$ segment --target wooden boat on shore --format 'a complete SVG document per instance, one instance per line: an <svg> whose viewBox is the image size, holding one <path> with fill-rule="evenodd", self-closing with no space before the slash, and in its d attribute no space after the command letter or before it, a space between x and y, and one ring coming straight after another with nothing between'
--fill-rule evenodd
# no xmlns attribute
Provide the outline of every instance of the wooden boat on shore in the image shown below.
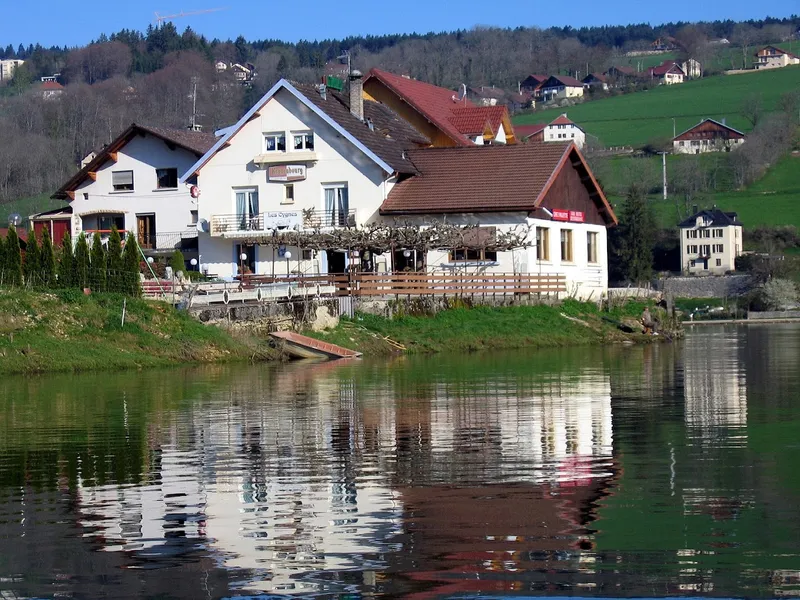
<svg viewBox="0 0 800 600"><path fill-rule="evenodd" d="M293 332L287 331L269 333L271 337L281 342L283 350L290 356L297 358L318 358L333 359L354 358L361 357L362 353Z"/></svg>

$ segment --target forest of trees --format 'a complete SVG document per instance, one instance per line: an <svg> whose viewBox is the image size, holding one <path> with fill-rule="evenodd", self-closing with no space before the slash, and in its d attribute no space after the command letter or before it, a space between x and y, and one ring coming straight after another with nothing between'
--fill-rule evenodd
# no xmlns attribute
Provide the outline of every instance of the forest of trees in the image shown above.
<svg viewBox="0 0 800 600"><path fill-rule="evenodd" d="M516 89L517 83L530 73L576 74L607 69L613 56L627 50L648 48L655 38L673 36L686 55L712 51L709 40L724 37L746 50L759 43L790 38L800 26L800 17L739 23L728 21L692 24L677 22L654 27L646 24L581 28L502 28L480 27L456 32L356 37L290 44L279 40L247 41L241 37L233 41L208 40L188 28L181 33L170 23L141 32L126 29L79 48L44 47L40 45L0 48L0 57L25 59L10 81L0 85L0 131L4 132L0 152L0 203L53 191L71 174L84 156L102 147L132 122L178 128L187 127L193 112L192 89L197 89L196 120L208 131L231 124L281 76L301 82L319 81L326 62L349 50L355 66L363 70L376 66L454 89L460 83ZM214 60L255 64L257 76L250 86L237 85L230 71L216 72ZM60 73L60 81L67 87L56 102L35 93L39 77Z"/></svg>

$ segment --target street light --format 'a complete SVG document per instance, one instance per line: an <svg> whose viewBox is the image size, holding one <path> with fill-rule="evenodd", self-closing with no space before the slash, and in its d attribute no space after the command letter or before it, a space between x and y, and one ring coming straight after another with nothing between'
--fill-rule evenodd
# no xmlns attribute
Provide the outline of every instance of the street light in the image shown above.
<svg viewBox="0 0 800 600"><path fill-rule="evenodd" d="M197 266L198 262L196 258L192 258L190 261L190 265L194 267Z"/></svg>
<svg viewBox="0 0 800 600"><path fill-rule="evenodd" d="M287 268L287 278L289 277L290 273L290 271L289 262L292 256L291 252L287 250L284 252L284 256L286 260Z"/></svg>
<svg viewBox="0 0 800 600"><path fill-rule="evenodd" d="M248 258L246 253L242 252L239 257L241 262L240 271L240 275L243 279L244 275L244 270L245 262Z"/></svg>

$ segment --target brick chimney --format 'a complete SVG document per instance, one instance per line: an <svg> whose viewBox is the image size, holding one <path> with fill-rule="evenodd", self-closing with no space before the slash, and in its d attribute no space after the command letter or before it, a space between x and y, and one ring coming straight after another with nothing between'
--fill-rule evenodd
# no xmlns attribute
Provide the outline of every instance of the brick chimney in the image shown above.
<svg viewBox="0 0 800 600"><path fill-rule="evenodd" d="M352 70L349 76L349 89L350 111L357 118L362 121L364 120L363 81L362 74L359 70Z"/></svg>

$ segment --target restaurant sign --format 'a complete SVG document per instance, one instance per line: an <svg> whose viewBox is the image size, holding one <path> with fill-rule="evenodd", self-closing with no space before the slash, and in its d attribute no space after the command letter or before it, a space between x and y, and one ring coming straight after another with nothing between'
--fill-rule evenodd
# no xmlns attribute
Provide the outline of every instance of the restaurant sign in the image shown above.
<svg viewBox="0 0 800 600"><path fill-rule="evenodd" d="M299 230L303 222L302 211L298 210L292 211L269 211L264 213L264 223L265 229L273 229L277 230L294 229Z"/></svg>
<svg viewBox="0 0 800 600"><path fill-rule="evenodd" d="M289 182L305 180L306 178L306 165L277 165L269 167L268 172L268 180L276 182Z"/></svg>
<svg viewBox="0 0 800 600"><path fill-rule="evenodd" d="M581 211L566 210L560 209L552 209L552 220L559 221L581 223L585 222L585 213Z"/></svg>

